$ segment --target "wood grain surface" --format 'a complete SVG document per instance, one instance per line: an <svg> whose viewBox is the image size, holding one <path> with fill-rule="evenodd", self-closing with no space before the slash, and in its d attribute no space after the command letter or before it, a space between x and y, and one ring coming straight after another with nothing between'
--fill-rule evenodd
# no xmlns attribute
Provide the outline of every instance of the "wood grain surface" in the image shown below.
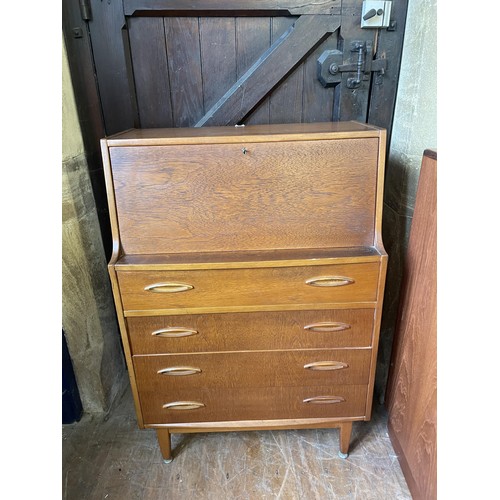
<svg viewBox="0 0 500 500"><path fill-rule="evenodd" d="M273 43L233 85L221 87L220 97L197 123L194 127L203 127L209 125L228 125L242 122L249 113L265 98L269 91L276 88L287 75L285 82L289 83L289 89L292 93L285 92L294 100L289 102L284 106L278 106L276 116L271 95L271 122L275 116L279 123L301 121L302 109L302 98L301 94L303 82L302 60L318 45L339 28L341 20L340 16L307 15L298 17L295 21L286 17L278 19L276 25L273 18L272 26ZM287 119L283 118L281 110L286 110L286 106L290 106L291 112Z"/></svg>
<svg viewBox="0 0 500 500"><path fill-rule="evenodd" d="M290 304L296 306L307 304L362 302L376 301L379 263L354 264L280 268L172 271L117 271L124 311L164 309L184 309L187 314L190 310L195 313L197 308L212 308ZM352 279L353 283L341 286L311 286L306 284L306 280L325 276L338 276ZM144 289L149 286L163 283L175 283L188 284L194 288L184 292L168 293L155 293Z"/></svg>
<svg viewBox="0 0 500 500"><path fill-rule="evenodd" d="M203 17L199 18L200 40L199 38L202 66L201 64L204 102L204 109L206 113L218 100L221 96L236 80L236 47L235 26L236 20L232 17Z"/></svg>
<svg viewBox="0 0 500 500"><path fill-rule="evenodd" d="M300 123L302 118L302 107L304 79L304 63L300 63L293 70L289 72L280 85L271 93L269 98L271 123ZM287 29L293 26L298 19L294 17L279 17L271 19L271 30L272 43L279 39Z"/></svg>
<svg viewBox="0 0 500 500"><path fill-rule="evenodd" d="M290 419L270 419L228 421L206 422L192 422L160 424L147 424L145 428L164 429L168 429L171 434L182 433L199 433L244 431L259 430L275 430L298 429L341 428L344 423L359 421L363 420L364 416L357 416L348 418L342 417L298 418Z"/></svg>
<svg viewBox="0 0 500 500"><path fill-rule="evenodd" d="M259 350L332 348L339 347L369 347L372 340L374 309L359 309L357 310L333 310L239 313L146 317L128 317L127 324L132 354L146 354ZM156 336L151 333L170 327L184 328L196 331L195 335L173 338ZM346 325L347 329L328 331L311 331L304 328L319 323L338 323Z"/></svg>
<svg viewBox="0 0 500 500"><path fill-rule="evenodd" d="M116 148L110 149L117 210L123 250L126 254L225 251L235 249L254 249L344 247L373 244L378 139L294 142L276 144L248 143L222 145ZM149 237L143 237L146 229Z"/></svg>
<svg viewBox="0 0 500 500"><path fill-rule="evenodd" d="M172 112L175 127L188 127L195 123L203 114L203 93L202 70L200 46L199 22L197 18L184 18L168 17L163 19L165 30L165 39L169 70L168 75L171 92ZM157 80L164 80L166 75L162 74ZM137 64L141 67L142 61Z"/></svg>
<svg viewBox="0 0 500 500"><path fill-rule="evenodd" d="M200 387L166 393L150 392L141 392L140 397L146 425L173 423L283 419L347 417L352 418L364 416L367 385L327 385L313 387L278 387L256 388L223 388L217 389ZM194 401L202 402L205 406L195 410L170 410L162 408L164 404L174 401ZM327 395L343 397L346 401L336 404L307 404L302 401L308 398Z"/></svg>
<svg viewBox="0 0 500 500"><path fill-rule="evenodd" d="M352 247L346 248L340 247L338 248L318 248L248 251L213 252L162 254L146 254L124 255L115 263L117 269L122 271L157 270L231 269L257 268L268 267L319 266L329 264L342 264L370 262L380 262L382 254L377 247Z"/></svg>
<svg viewBox="0 0 500 500"><path fill-rule="evenodd" d="M172 90L169 76L169 68L165 46L165 34L163 18L143 18L131 18L129 25L129 32L132 61L134 65L134 79L141 126L145 128L156 127L170 127L174 125L172 110L171 94ZM150 75L157 71L166 76L161 79L152 79ZM149 33L148 37L141 36L145 32Z"/></svg>
<svg viewBox="0 0 500 500"><path fill-rule="evenodd" d="M414 499L431 500L437 497L437 373L437 300L436 296L437 246L437 160L434 152L423 157L407 254L407 259L402 291L399 323L396 331L387 392L387 402L389 413L388 429L394 446L402 455L400 462Z"/></svg>
<svg viewBox="0 0 500 500"><path fill-rule="evenodd" d="M294 14L330 14L337 11L340 7L340 0L324 0L320 1L302 0L252 0L252 3L245 0L192 0L189 2L180 2L177 0L123 0L125 15L133 15L139 12L156 11L180 12L183 13L190 11L203 11L201 12L213 11L219 15L223 12L250 12L254 11L258 12L265 11L278 12Z"/></svg>
<svg viewBox="0 0 500 500"><path fill-rule="evenodd" d="M318 60L325 51L330 50L337 49L339 41L339 29L333 33L308 56L303 63L303 85L302 110L301 121L306 123L317 122L327 122L332 120L334 111L335 101L335 95L338 95L340 89L333 87L324 88L317 76L318 68Z"/></svg>
<svg viewBox="0 0 500 500"><path fill-rule="evenodd" d="M325 386L329 384L367 384L371 349L346 349L338 350L323 349L302 351L259 351L188 354L173 354L138 356L133 357L139 392L161 392L171 394L178 390L193 389L198 387L211 388L233 388L272 387ZM196 373L183 375L170 371L164 374L159 372L174 367L192 368ZM329 361L337 369L313 369L304 367L314 363L320 367L326 367L317 363ZM334 362L343 364L339 368Z"/></svg>

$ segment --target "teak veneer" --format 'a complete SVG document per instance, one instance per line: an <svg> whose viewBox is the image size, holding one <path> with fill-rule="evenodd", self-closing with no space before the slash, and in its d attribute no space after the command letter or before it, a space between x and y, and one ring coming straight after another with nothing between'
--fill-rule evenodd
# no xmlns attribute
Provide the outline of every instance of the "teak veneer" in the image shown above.
<svg viewBox="0 0 500 500"><path fill-rule="evenodd" d="M129 130L101 141L114 245L109 270L139 426L156 429L164 461L171 461L170 433L177 432L205 432L265 429L340 428L340 456L347 456L353 421L370 420L387 257L381 238L382 201L385 147L385 130L357 122L172 129Z"/></svg>

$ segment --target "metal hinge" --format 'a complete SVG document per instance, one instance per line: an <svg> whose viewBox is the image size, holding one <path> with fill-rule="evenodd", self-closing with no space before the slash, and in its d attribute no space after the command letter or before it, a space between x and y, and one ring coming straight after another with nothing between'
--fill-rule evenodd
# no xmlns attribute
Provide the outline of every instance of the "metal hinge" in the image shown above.
<svg viewBox="0 0 500 500"><path fill-rule="evenodd" d="M88 21L92 19L91 9L91 5L90 0L79 0L79 5L82 19Z"/></svg>
<svg viewBox="0 0 500 500"><path fill-rule="evenodd" d="M373 59L373 44L369 41L358 41L351 42L351 52L355 54L356 62L346 64L342 64L344 57L343 53L338 50L329 50L324 52L319 58L317 62L318 66L318 78L322 85L326 87L334 85L341 82L343 72L355 73L355 76L347 78L347 87L351 89L359 87L363 80L369 80L371 72L377 72L378 74L375 80L376 85L382 83L382 76L385 72L387 65L387 59Z"/></svg>

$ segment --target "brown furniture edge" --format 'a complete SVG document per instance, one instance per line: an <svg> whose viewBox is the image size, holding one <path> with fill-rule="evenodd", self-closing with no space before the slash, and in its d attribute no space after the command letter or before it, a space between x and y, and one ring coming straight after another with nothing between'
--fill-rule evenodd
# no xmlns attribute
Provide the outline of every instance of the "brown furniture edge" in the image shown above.
<svg viewBox="0 0 500 500"><path fill-rule="evenodd" d="M389 436L402 470L409 489L412 496L413 500L426 500L421 496L416 482L411 472L411 469L407 461L401 445L398 440L397 435L392 426L392 424L389 419L387 426Z"/></svg>

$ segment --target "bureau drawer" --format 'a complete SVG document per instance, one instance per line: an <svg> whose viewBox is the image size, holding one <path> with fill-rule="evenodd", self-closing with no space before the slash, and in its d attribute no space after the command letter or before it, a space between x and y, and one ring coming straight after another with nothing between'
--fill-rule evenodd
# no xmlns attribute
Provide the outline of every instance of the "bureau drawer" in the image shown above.
<svg viewBox="0 0 500 500"><path fill-rule="evenodd" d="M181 312L209 312L212 308L228 312L238 308L256 308L266 306L320 304L373 301L377 299L377 286L379 267L378 262L356 264L270 268L174 271L118 271L117 273L125 315L131 311L155 310L171 310Z"/></svg>
<svg viewBox="0 0 500 500"><path fill-rule="evenodd" d="M259 312L140 317L130 317L126 320L133 354L148 354L256 350L269 350L315 348L356 347L369 347L371 343L374 317L374 309L335 310Z"/></svg>
<svg viewBox="0 0 500 500"><path fill-rule="evenodd" d="M198 387L191 389L178 389L168 392L142 392L140 398L144 421L146 425L177 423L212 422L311 418L365 417L367 385L326 385L313 387L225 388L212 388Z"/></svg>
<svg viewBox="0 0 500 500"><path fill-rule="evenodd" d="M269 351L143 356L134 356L133 360L137 385L139 392L170 392L175 390L201 387L210 388L238 388L292 386L318 386L332 384L368 384L371 349L348 349L334 350L324 349L303 351Z"/></svg>

